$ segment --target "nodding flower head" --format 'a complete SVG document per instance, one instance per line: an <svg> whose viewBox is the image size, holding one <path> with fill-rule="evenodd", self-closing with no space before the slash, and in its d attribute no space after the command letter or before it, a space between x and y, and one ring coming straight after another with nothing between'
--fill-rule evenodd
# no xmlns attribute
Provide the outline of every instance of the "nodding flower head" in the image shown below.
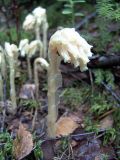
<svg viewBox="0 0 120 160"><path fill-rule="evenodd" d="M40 47L42 47L42 42L39 40L36 40L32 41L29 45L29 57L33 56L38 50L39 52Z"/></svg>
<svg viewBox="0 0 120 160"><path fill-rule="evenodd" d="M46 69L49 67L49 63L43 58L37 58L37 60L36 58L37 62L39 62L42 67Z"/></svg>
<svg viewBox="0 0 120 160"><path fill-rule="evenodd" d="M23 29L27 31L32 30L34 29L36 21L35 16L31 14L28 14L26 17L24 22L23 23Z"/></svg>
<svg viewBox="0 0 120 160"><path fill-rule="evenodd" d="M24 39L20 41L19 46L20 55L23 57L28 53L29 49L29 43L28 45L29 41L28 39Z"/></svg>
<svg viewBox="0 0 120 160"><path fill-rule="evenodd" d="M15 59L18 55L18 49L16 45L14 44L9 45L11 44L7 42L5 42L5 49L8 56L14 58Z"/></svg>
<svg viewBox="0 0 120 160"><path fill-rule="evenodd" d="M11 44L11 49L14 56L17 54L18 54L18 49L16 45L15 44Z"/></svg>
<svg viewBox="0 0 120 160"><path fill-rule="evenodd" d="M33 12L32 12L35 17L37 21L37 24L41 25L40 24L45 20L46 20L46 9L45 9L41 7L38 7L34 9Z"/></svg>
<svg viewBox="0 0 120 160"><path fill-rule="evenodd" d="M76 67L80 66L80 70L82 71L87 69L87 64L89 61L88 57L92 56L92 54L91 50L92 46L88 44L86 40L79 35L75 30L74 28L65 28L60 30L59 30L54 33L51 38L49 44L49 49L51 53L56 54L58 53L64 60L64 61L69 63L73 63L75 67Z"/></svg>

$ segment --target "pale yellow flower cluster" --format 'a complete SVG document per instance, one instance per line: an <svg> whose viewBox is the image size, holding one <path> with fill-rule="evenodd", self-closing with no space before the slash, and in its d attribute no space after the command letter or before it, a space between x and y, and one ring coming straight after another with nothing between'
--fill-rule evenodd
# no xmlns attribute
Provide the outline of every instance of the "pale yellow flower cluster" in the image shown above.
<svg viewBox="0 0 120 160"><path fill-rule="evenodd" d="M19 49L21 53L22 58L23 57L27 54L29 57L33 56L36 52L37 51L41 48L42 48L42 44L41 41L37 40L35 40L30 43L29 44L29 40L28 39L25 39L21 40L19 45Z"/></svg>
<svg viewBox="0 0 120 160"><path fill-rule="evenodd" d="M23 23L23 29L27 31L32 30L36 27L34 26L36 25L40 26L42 23L42 22L46 21L46 9L45 9L41 7L38 7L34 9L32 13L27 15L24 22Z"/></svg>
<svg viewBox="0 0 120 160"><path fill-rule="evenodd" d="M89 57L93 55L92 54L91 50L92 46L88 44L86 40L79 35L75 30L74 28L64 28L64 29L56 31L52 36L49 43L49 48L51 53L55 54L59 53L57 54L61 55L65 62L72 63L73 63L75 67L76 67L80 66L80 70L82 71L87 69L87 64L89 61Z"/></svg>
<svg viewBox="0 0 120 160"><path fill-rule="evenodd" d="M36 61L37 59L37 63L38 61L42 68L48 69L47 68L49 67L49 63L43 58L37 58Z"/></svg>
<svg viewBox="0 0 120 160"><path fill-rule="evenodd" d="M14 57L12 58L16 59L14 58L18 56L18 49L16 45L15 44L11 44L7 42L5 42L5 50L7 54L9 57Z"/></svg>

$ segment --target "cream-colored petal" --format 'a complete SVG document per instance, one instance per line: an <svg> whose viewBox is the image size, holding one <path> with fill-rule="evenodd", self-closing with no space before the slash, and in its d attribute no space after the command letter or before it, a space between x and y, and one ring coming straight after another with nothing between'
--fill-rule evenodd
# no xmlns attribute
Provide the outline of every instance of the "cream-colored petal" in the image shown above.
<svg viewBox="0 0 120 160"><path fill-rule="evenodd" d="M43 68L48 69L49 65L49 63L43 58L37 58L36 61L36 63L40 63L40 64Z"/></svg>
<svg viewBox="0 0 120 160"><path fill-rule="evenodd" d="M23 29L27 31L32 30L34 29L36 21L35 17L31 14L28 14L26 17L24 22L23 23Z"/></svg>
<svg viewBox="0 0 120 160"><path fill-rule="evenodd" d="M46 18L46 9L45 9L41 7L38 7L34 9L33 12L32 12L35 17L37 21L37 24L41 25L41 24Z"/></svg>
<svg viewBox="0 0 120 160"><path fill-rule="evenodd" d="M82 70L87 68L87 64L89 61L88 57L91 56L92 56L91 48L92 46L88 44L86 40L79 35L75 30L74 28L64 28L64 29L56 31L52 36L50 39L49 48L55 54L60 53L63 58L66 62L68 61L74 64L75 67L79 66L83 69Z"/></svg>
<svg viewBox="0 0 120 160"><path fill-rule="evenodd" d="M58 51L58 52L62 57L63 58L65 63L67 62L70 63L71 62L71 58L67 51L62 49L63 48L59 48Z"/></svg>
<svg viewBox="0 0 120 160"><path fill-rule="evenodd" d="M28 45L29 41L28 39L24 39L20 41L19 48L21 56L24 57L27 53L28 55L29 49L29 43Z"/></svg>
<svg viewBox="0 0 120 160"><path fill-rule="evenodd" d="M32 41L29 45L29 57L33 56L40 48L42 44L40 40L36 40Z"/></svg>
<svg viewBox="0 0 120 160"><path fill-rule="evenodd" d="M23 49L25 45L29 43L29 40L28 39L24 39L20 41L19 46L19 50Z"/></svg>
<svg viewBox="0 0 120 160"><path fill-rule="evenodd" d="M5 50L8 55L8 56L13 57L13 55L10 43L6 42L5 43Z"/></svg>

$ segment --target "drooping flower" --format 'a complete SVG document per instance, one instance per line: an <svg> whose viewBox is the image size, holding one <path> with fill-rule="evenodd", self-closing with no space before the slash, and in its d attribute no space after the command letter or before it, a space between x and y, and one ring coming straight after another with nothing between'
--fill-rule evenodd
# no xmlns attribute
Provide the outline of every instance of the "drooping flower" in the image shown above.
<svg viewBox="0 0 120 160"><path fill-rule="evenodd" d="M5 42L5 49L7 53L8 56L10 57L14 57L14 59L15 61L18 55L18 49L16 45L15 44L11 44L7 42Z"/></svg>
<svg viewBox="0 0 120 160"><path fill-rule="evenodd" d="M29 50L28 54L30 54L28 56L30 57L34 55L35 53L41 49L42 49L42 42L39 40L36 40L32 41L29 45Z"/></svg>
<svg viewBox="0 0 120 160"><path fill-rule="evenodd" d="M46 18L46 9L45 9L41 7L38 7L34 9L33 12L32 12L36 19L38 24L41 25L41 24Z"/></svg>
<svg viewBox="0 0 120 160"><path fill-rule="evenodd" d="M36 20L34 16L35 15L29 14L26 16L24 23L23 21L23 28L25 31L29 31L34 29L36 21Z"/></svg>
<svg viewBox="0 0 120 160"><path fill-rule="evenodd" d="M87 69L87 64L89 61L89 56L92 56L91 48L92 46L88 44L86 40L79 35L75 30L74 28L65 28L55 32L50 39L49 44L48 52L49 54L49 59L50 63L48 71L48 114L47 118L48 134L51 137L55 137L56 135L56 123L58 115L58 106L60 102L59 89L62 85L62 77L59 66L60 66L61 59L62 59L66 62L73 64L74 64L75 67L79 66L81 71Z"/></svg>
<svg viewBox="0 0 120 160"><path fill-rule="evenodd" d="M80 34L76 32L74 28L64 28L64 29L56 31L53 35L50 40L49 47L51 51L51 53L55 54L59 53L61 55L65 62L72 63L73 63L75 67L76 67L80 66L80 70L82 71L87 69L87 64L89 61L89 57L93 55L92 54L91 50L92 46L88 44L86 40L79 35Z"/></svg>
<svg viewBox="0 0 120 160"><path fill-rule="evenodd" d="M19 49L21 53L21 56L24 57L25 57L26 53L27 54L29 50L29 43L28 45L29 41L28 39L24 39L20 41L19 45Z"/></svg>

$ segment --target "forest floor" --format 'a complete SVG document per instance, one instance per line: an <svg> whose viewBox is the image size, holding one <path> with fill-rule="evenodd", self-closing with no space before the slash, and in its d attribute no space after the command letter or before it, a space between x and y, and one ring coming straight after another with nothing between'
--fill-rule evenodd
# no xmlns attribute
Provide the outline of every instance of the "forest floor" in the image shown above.
<svg viewBox="0 0 120 160"><path fill-rule="evenodd" d="M116 124L120 122L120 117L120 106L118 102L120 98L120 70L119 66L114 66L107 68L106 66L102 68L102 74L109 74L108 72L104 72L104 70L109 70L113 73L114 81L114 91L105 83L96 84L96 78L94 69L90 68L88 71L80 72L79 68L75 68L69 64L61 63L60 68L63 79L63 85L60 89L60 96L61 100L59 105L58 120L56 123L57 127L56 136L55 138L47 138L47 129L46 122L48 106L47 95L47 72L39 72L39 81L40 85L39 92L39 101L36 101L35 96L35 86L34 82L30 82L27 80L26 61L25 59L20 59L21 67L20 71L24 76L16 78L18 110L14 116L10 111L11 103L8 99L5 103L0 102L1 111L0 118L1 131L0 138L0 160L13 160L13 154L20 160L120 160L120 141L118 132L119 128ZM99 34L97 26L94 22L94 16L90 22L89 27L85 22L89 36L96 38ZM94 55L98 51L97 55L103 52L100 56L105 54L112 53L113 41L106 48L106 50L97 51L100 49L93 48ZM82 26L77 30L83 34L87 31ZM109 29L112 31L116 25L116 31L118 26L117 24L112 24ZM49 32L49 36L56 30L54 29ZM3 149L4 151L5 159L2 159ZM23 138L21 142L19 136ZM33 60L31 62L33 65Z"/></svg>

